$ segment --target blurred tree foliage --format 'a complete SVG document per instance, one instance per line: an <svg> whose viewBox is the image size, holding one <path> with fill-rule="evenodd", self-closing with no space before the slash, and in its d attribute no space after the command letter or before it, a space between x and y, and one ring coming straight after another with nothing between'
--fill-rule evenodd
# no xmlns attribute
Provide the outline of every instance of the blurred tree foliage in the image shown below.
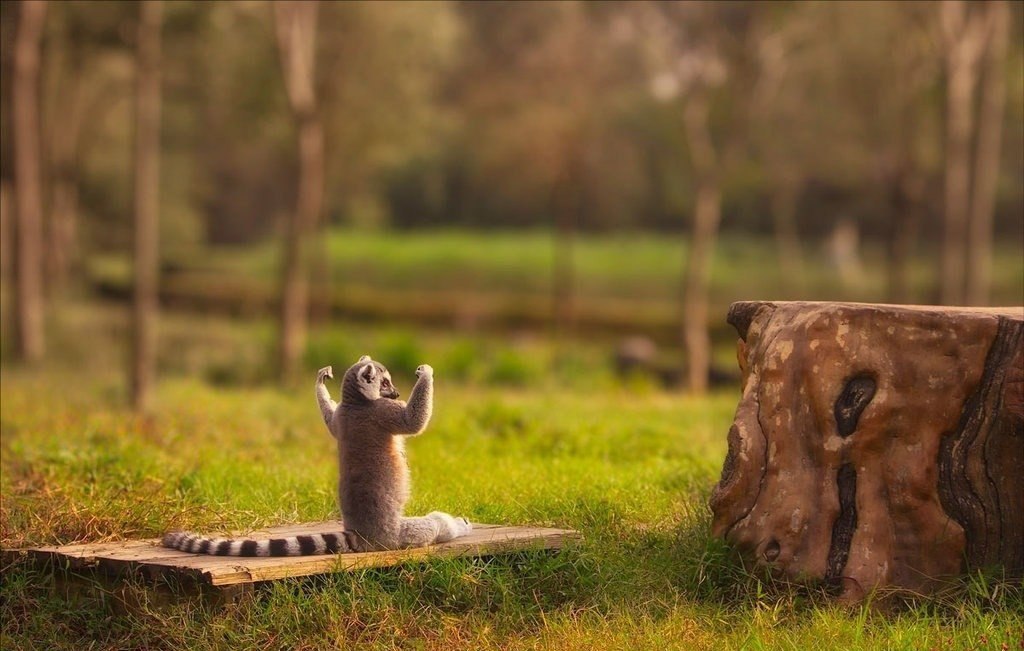
<svg viewBox="0 0 1024 651"><path fill-rule="evenodd" d="M487 227L547 225L555 222L560 198L571 194L580 229L684 229L693 212L695 185L679 111L658 100L643 39L632 33L632 3L369 2L324 4L319 14L316 85L326 132L326 221L370 227L460 225ZM780 3L737 5L713 27L743 41L723 53L733 73L715 93L709 114L715 134L737 131L735 162L722 169L722 229L779 233L782 250L810 237L825 236L840 218L856 221L865 237L891 240L896 251L915 242L896 242L896 232L935 238L942 205L944 82L938 11L934 3ZM296 201L296 141L275 52L271 9L266 1L170 2L165 11L161 236L165 257L203 242L244 243L272 236ZM54 2L46 23L43 48L44 212L56 222L74 221L80 249L126 247L129 240L133 8L124 2ZM1007 105L994 221L997 232L1019 235L1024 227L1024 95L1022 5L1014 3L1005 73ZM0 18L6 82L15 12L6 0ZM2 115L4 177L10 175L10 110Z"/></svg>

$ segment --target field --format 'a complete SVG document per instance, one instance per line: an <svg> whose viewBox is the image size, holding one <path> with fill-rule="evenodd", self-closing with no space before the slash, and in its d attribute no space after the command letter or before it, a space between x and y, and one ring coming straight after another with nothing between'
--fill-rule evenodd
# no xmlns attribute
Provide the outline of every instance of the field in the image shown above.
<svg viewBox="0 0 1024 651"><path fill-rule="evenodd" d="M553 315L554 247L550 234L540 231L481 233L461 231L429 231L398 234L334 229L322 236L314 283L314 300L322 305L313 315L324 315L328 305L334 314L367 321L387 320L502 333L521 328L547 330ZM572 242L572 297L575 332L593 338L643 333L671 346L678 341L682 273L688 247L680 234L582 234ZM884 302L888 299L885 250L873 243L863 247L860 273L841 274L820 244L806 243L801 274L787 277L770 239L725 234L716 249L710 277L711 329L717 341L732 344L735 334L723 323L727 307L734 301L756 299L838 300ZM221 247L166 254L163 292L166 306L246 315L270 313L277 286L278 246L271 243L249 247ZM1017 242L1000 242L994 251L992 305L1020 304L1024 299L1024 257ZM123 256L109 255L91 259L87 275L106 292L124 298L130 293L130 264ZM934 263L923 243L909 265L907 303L935 302Z"/></svg>
<svg viewBox="0 0 1024 651"><path fill-rule="evenodd" d="M0 601L3 648L317 648L361 645L370 648L709 648L1019 648L1024 642L1024 592L1020 586L973 575L938 597L902 600L883 609L838 607L819 592L776 584L752 573L709 533L707 499L725 456L725 437L737 399L735 387L700 400L664 391L650 377L616 378L608 362L615 342L594 325L611 314L620 330L673 335L684 247L663 236L583 237L573 247L580 338L550 340L552 244L544 233L491 236L452 232L403 234L399 243L385 234L336 231L324 241L330 258L317 289L333 294L335 311L361 321L318 322L302 360L311 381L276 390L267 367L275 329L264 309L219 311L193 302L214 289L224 302L247 296L264 302L273 290L276 250L270 246L169 257L164 274L181 301L161 318L158 405L152 417L139 418L124 408L126 310L79 295L58 305L50 319L48 361L35 371L5 364L0 372L1 546L10 547L157 536L169 528L240 529L323 519L336 515L334 444L320 424L310 385L316 367L332 363L338 371L366 352L388 364L407 391L414 366L428 361L437 371L437 407L429 431L408 445L415 480L411 513L440 508L479 521L577 528L583 539L558 556L527 554L484 561L461 560L276 583L225 609L195 599L123 612L92 600L70 606L52 594L49 578L21 565L4 568ZM712 278L718 364L732 369L734 335L720 321L729 301L751 297L884 300L882 252L868 247L863 278L845 284L820 252L808 251L805 278L785 279L766 241L726 238L717 253ZM1006 246L997 251L994 297L996 303L1021 302L1024 256ZM116 286L129 280L126 260L108 255L88 261L91 279ZM929 261L918 257L912 265L913 294L921 302L929 296ZM465 307L497 310L489 322L463 318ZM145 587L131 586L145 604Z"/></svg>
<svg viewBox="0 0 1024 651"><path fill-rule="evenodd" d="M428 432L408 444L415 486L410 512L442 509L480 521L572 527L582 532L582 541L557 556L527 554L484 561L457 560L275 583L224 609L194 599L124 612L90 601L70 606L48 590L49 578L20 565L4 568L0 591L3 649L261 648L500 649L808 649L1019 649L1024 643L1024 594L1020 586L973 575L938 597L909 599L885 610L836 606L821 593L778 585L751 573L708 532L707 497L719 474L736 394L732 389L700 400L662 391L641 379L623 382L611 376L599 347L576 344L560 366L544 339L461 338L445 333L339 324L315 331L305 365L334 364L337 370L367 351L400 373L399 386L407 392L415 363L430 362L437 368L436 413ZM137 418L124 408L124 312L118 308L70 303L50 330L51 355L46 367L31 371L5 365L0 376L0 450L2 454L0 546L9 547L155 536L170 528L241 529L334 517L334 448L318 417L310 382L282 390L260 385L259 366L269 340L269 323L169 314L162 324L162 376L153 416Z"/></svg>

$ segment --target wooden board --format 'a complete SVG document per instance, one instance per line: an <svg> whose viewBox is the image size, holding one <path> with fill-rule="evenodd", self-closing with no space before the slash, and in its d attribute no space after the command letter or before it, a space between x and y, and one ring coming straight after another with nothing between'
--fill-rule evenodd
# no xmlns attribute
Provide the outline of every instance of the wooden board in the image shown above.
<svg viewBox="0 0 1024 651"><path fill-rule="evenodd" d="M5 560L26 556L37 562L73 570L95 568L113 573L134 572L150 577L171 576L191 578L212 586L228 586L332 572L388 566L440 557L489 556L519 551L559 549L568 541L579 537L576 531L548 528L475 524L471 534L447 543L421 548L381 552L333 554L296 557L225 557L188 553L162 547L157 539L4 550ZM246 533L245 538L261 538L337 532L343 528L338 520L270 528Z"/></svg>

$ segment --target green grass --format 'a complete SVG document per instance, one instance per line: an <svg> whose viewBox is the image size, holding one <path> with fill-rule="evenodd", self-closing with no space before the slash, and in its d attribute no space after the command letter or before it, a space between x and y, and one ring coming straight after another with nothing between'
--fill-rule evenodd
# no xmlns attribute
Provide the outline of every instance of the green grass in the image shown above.
<svg viewBox="0 0 1024 651"><path fill-rule="evenodd" d="M427 564L273 583L224 610L189 598L164 607L149 604L125 613L90 600L70 605L49 591L50 578L23 565L4 568L0 591L0 647L7 649L167 648L592 649L1019 648L1024 641L1024 598L1021 587L974 576L940 597L916 599L889 612L836 606L822 594L763 582L708 533L707 498L725 455L725 438L737 397L732 391L697 399L619 384L590 365L568 382L565 373L550 373L542 343L501 347L495 341L459 341L437 334L415 338L399 330L350 329L347 338L332 332L316 333L326 347L308 360L340 365L355 352L371 352L396 368L439 357L435 417L426 433L408 443L414 483L410 512L443 509L478 521L575 527L582 541L556 556L532 553L487 560L440 560ZM47 366L34 372L5 366L0 373L0 545L7 547L156 536L169 528L242 529L335 517L334 450L307 384L289 390L202 381L204 364L219 350L221 365L263 346L265 327L173 316L163 322L163 347L177 346L163 361L164 376L152 418L138 418L120 406L124 390L117 352L122 333L112 315L81 307L66 312L51 341L55 352ZM493 385L487 356L526 359L528 386ZM445 374L459 367L471 369L457 380ZM144 602L145 587L129 586Z"/></svg>
<svg viewBox="0 0 1024 651"><path fill-rule="evenodd" d="M380 301L428 302L433 295L443 311L461 303L490 299L519 303L518 311L548 317L555 251L550 233L539 231L476 232L456 231L378 232L334 229L322 237L328 272L316 274L320 282L339 297L341 304L373 312L369 296L380 295ZM618 234L580 234L573 243L573 286L581 318L612 313L635 317L636 329L651 323L675 325L687 249L685 237L676 234L622 233ZM785 277L772 239L724 234L713 256L710 284L712 326L721 324L729 303L739 300L838 300L883 302L887 300L885 251L880 245L868 244L863 247L863 276L845 282L828 260L820 243L805 243L804 271L799 278ZM179 289L199 291L227 282L239 283L232 292L268 293L276 288L279 248L277 241L243 248L213 248L178 257L172 262L179 271L188 272ZM1019 305L1024 299L1024 257L1019 242L997 243L993 256L992 305ZM910 264L910 303L935 302L935 256L922 245ZM90 266L93 277L126 283L130 273L127 259L107 256L94 258ZM418 312L429 312L429 306L416 308Z"/></svg>
<svg viewBox="0 0 1024 651"><path fill-rule="evenodd" d="M552 235L542 231L477 232L449 230L396 233L332 229L327 235L325 248L331 264L332 282L363 284L400 289L448 287L481 291L545 292L550 289L554 255ZM727 234L720 238L713 260L710 293L722 304L749 298L882 301L885 296L885 254L880 246L867 245L864 250L864 277L859 281L846 287L818 244L806 243L806 273L804 278L785 278L771 239ZM572 247L576 289L583 296L674 301L678 295L687 251L686 238L677 234L626 233L608 234L578 234ZM994 250L993 298L995 304L1019 304L1024 293L1024 261L1019 242L1010 242ZM278 247L274 244L233 251L218 250L208 267L276 279ZM912 286L921 301L930 290L930 262L923 248L911 266Z"/></svg>

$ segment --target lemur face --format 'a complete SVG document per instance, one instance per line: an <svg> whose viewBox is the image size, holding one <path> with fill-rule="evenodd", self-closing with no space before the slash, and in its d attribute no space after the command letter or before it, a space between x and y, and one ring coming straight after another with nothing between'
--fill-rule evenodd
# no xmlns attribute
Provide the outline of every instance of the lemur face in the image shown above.
<svg viewBox="0 0 1024 651"><path fill-rule="evenodd" d="M376 400L382 398L397 399L400 394L393 385L389 371L382 365L364 355L358 362L359 366L356 377L358 389L367 400Z"/></svg>

